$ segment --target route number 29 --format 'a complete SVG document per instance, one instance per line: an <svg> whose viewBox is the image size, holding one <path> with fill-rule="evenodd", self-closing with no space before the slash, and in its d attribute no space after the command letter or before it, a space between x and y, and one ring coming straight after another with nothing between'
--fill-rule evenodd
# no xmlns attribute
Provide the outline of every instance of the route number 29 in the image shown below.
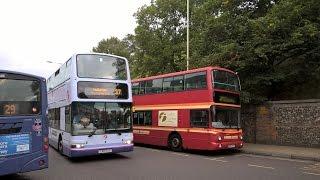
<svg viewBox="0 0 320 180"><path fill-rule="evenodd" d="M7 104L9 105L5 105L4 108L4 114L7 115L11 115L16 113L16 107L17 106L13 105Z"/></svg>

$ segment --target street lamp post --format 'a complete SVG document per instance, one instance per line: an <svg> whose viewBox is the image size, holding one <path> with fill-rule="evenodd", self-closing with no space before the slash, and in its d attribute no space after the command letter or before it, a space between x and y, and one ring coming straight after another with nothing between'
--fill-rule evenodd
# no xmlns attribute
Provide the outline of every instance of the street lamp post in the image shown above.
<svg viewBox="0 0 320 180"><path fill-rule="evenodd" d="M187 0L187 70L189 70L189 0Z"/></svg>

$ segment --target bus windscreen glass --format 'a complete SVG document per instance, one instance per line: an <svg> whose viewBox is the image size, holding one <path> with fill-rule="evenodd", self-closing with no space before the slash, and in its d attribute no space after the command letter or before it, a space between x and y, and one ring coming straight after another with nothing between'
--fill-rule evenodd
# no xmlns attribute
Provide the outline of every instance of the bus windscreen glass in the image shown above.
<svg viewBox="0 0 320 180"><path fill-rule="evenodd" d="M72 135L86 135L93 134L98 135L104 134L109 131L116 130L126 130L131 129L131 103L121 103L87 102L73 102L72 105Z"/></svg>
<svg viewBox="0 0 320 180"><path fill-rule="evenodd" d="M216 110L215 108L215 113L214 117L215 117L212 123L212 126L215 128L240 128L240 110L228 109L221 109L217 108Z"/></svg>
<svg viewBox="0 0 320 180"><path fill-rule="evenodd" d="M10 79L6 78L0 78L0 116L6 116L29 115L35 115L40 113L40 85L39 81L33 80Z"/></svg>
<svg viewBox="0 0 320 180"><path fill-rule="evenodd" d="M90 54L92 55L77 55L77 72L79 77L84 78L98 78L105 79L122 80L126 80L127 78L126 65L126 61L123 59L115 57L103 55L94 55Z"/></svg>
<svg viewBox="0 0 320 180"><path fill-rule="evenodd" d="M240 91L240 85L239 80L237 75L226 71L216 70L213 71L214 83L214 88L226 90L233 91Z"/></svg>

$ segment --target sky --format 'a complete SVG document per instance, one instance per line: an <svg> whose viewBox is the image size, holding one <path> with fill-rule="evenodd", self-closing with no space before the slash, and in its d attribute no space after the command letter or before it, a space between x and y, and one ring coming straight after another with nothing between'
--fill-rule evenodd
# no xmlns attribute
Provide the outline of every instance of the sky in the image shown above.
<svg viewBox="0 0 320 180"><path fill-rule="evenodd" d="M132 34L136 25L136 21L133 15L140 7L146 4L150 4L150 0L0 0L0 69L19 71L46 77L50 76L60 65L57 63L63 63L75 53L83 53L90 52L95 45L96 47L99 41L115 36L121 39L128 34ZM49 63L46 61L57 62L55 63Z"/></svg>

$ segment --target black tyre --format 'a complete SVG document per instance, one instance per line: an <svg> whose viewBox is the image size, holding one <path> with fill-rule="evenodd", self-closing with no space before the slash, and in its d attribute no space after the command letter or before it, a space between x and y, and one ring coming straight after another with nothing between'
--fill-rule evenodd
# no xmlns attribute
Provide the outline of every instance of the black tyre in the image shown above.
<svg viewBox="0 0 320 180"><path fill-rule="evenodd" d="M62 139L60 136L58 143L58 149L59 153L63 155L63 144Z"/></svg>
<svg viewBox="0 0 320 180"><path fill-rule="evenodd" d="M174 134L170 135L168 143L169 148L174 151L178 152L183 150L183 148L182 143L183 145L182 139L179 134Z"/></svg>

